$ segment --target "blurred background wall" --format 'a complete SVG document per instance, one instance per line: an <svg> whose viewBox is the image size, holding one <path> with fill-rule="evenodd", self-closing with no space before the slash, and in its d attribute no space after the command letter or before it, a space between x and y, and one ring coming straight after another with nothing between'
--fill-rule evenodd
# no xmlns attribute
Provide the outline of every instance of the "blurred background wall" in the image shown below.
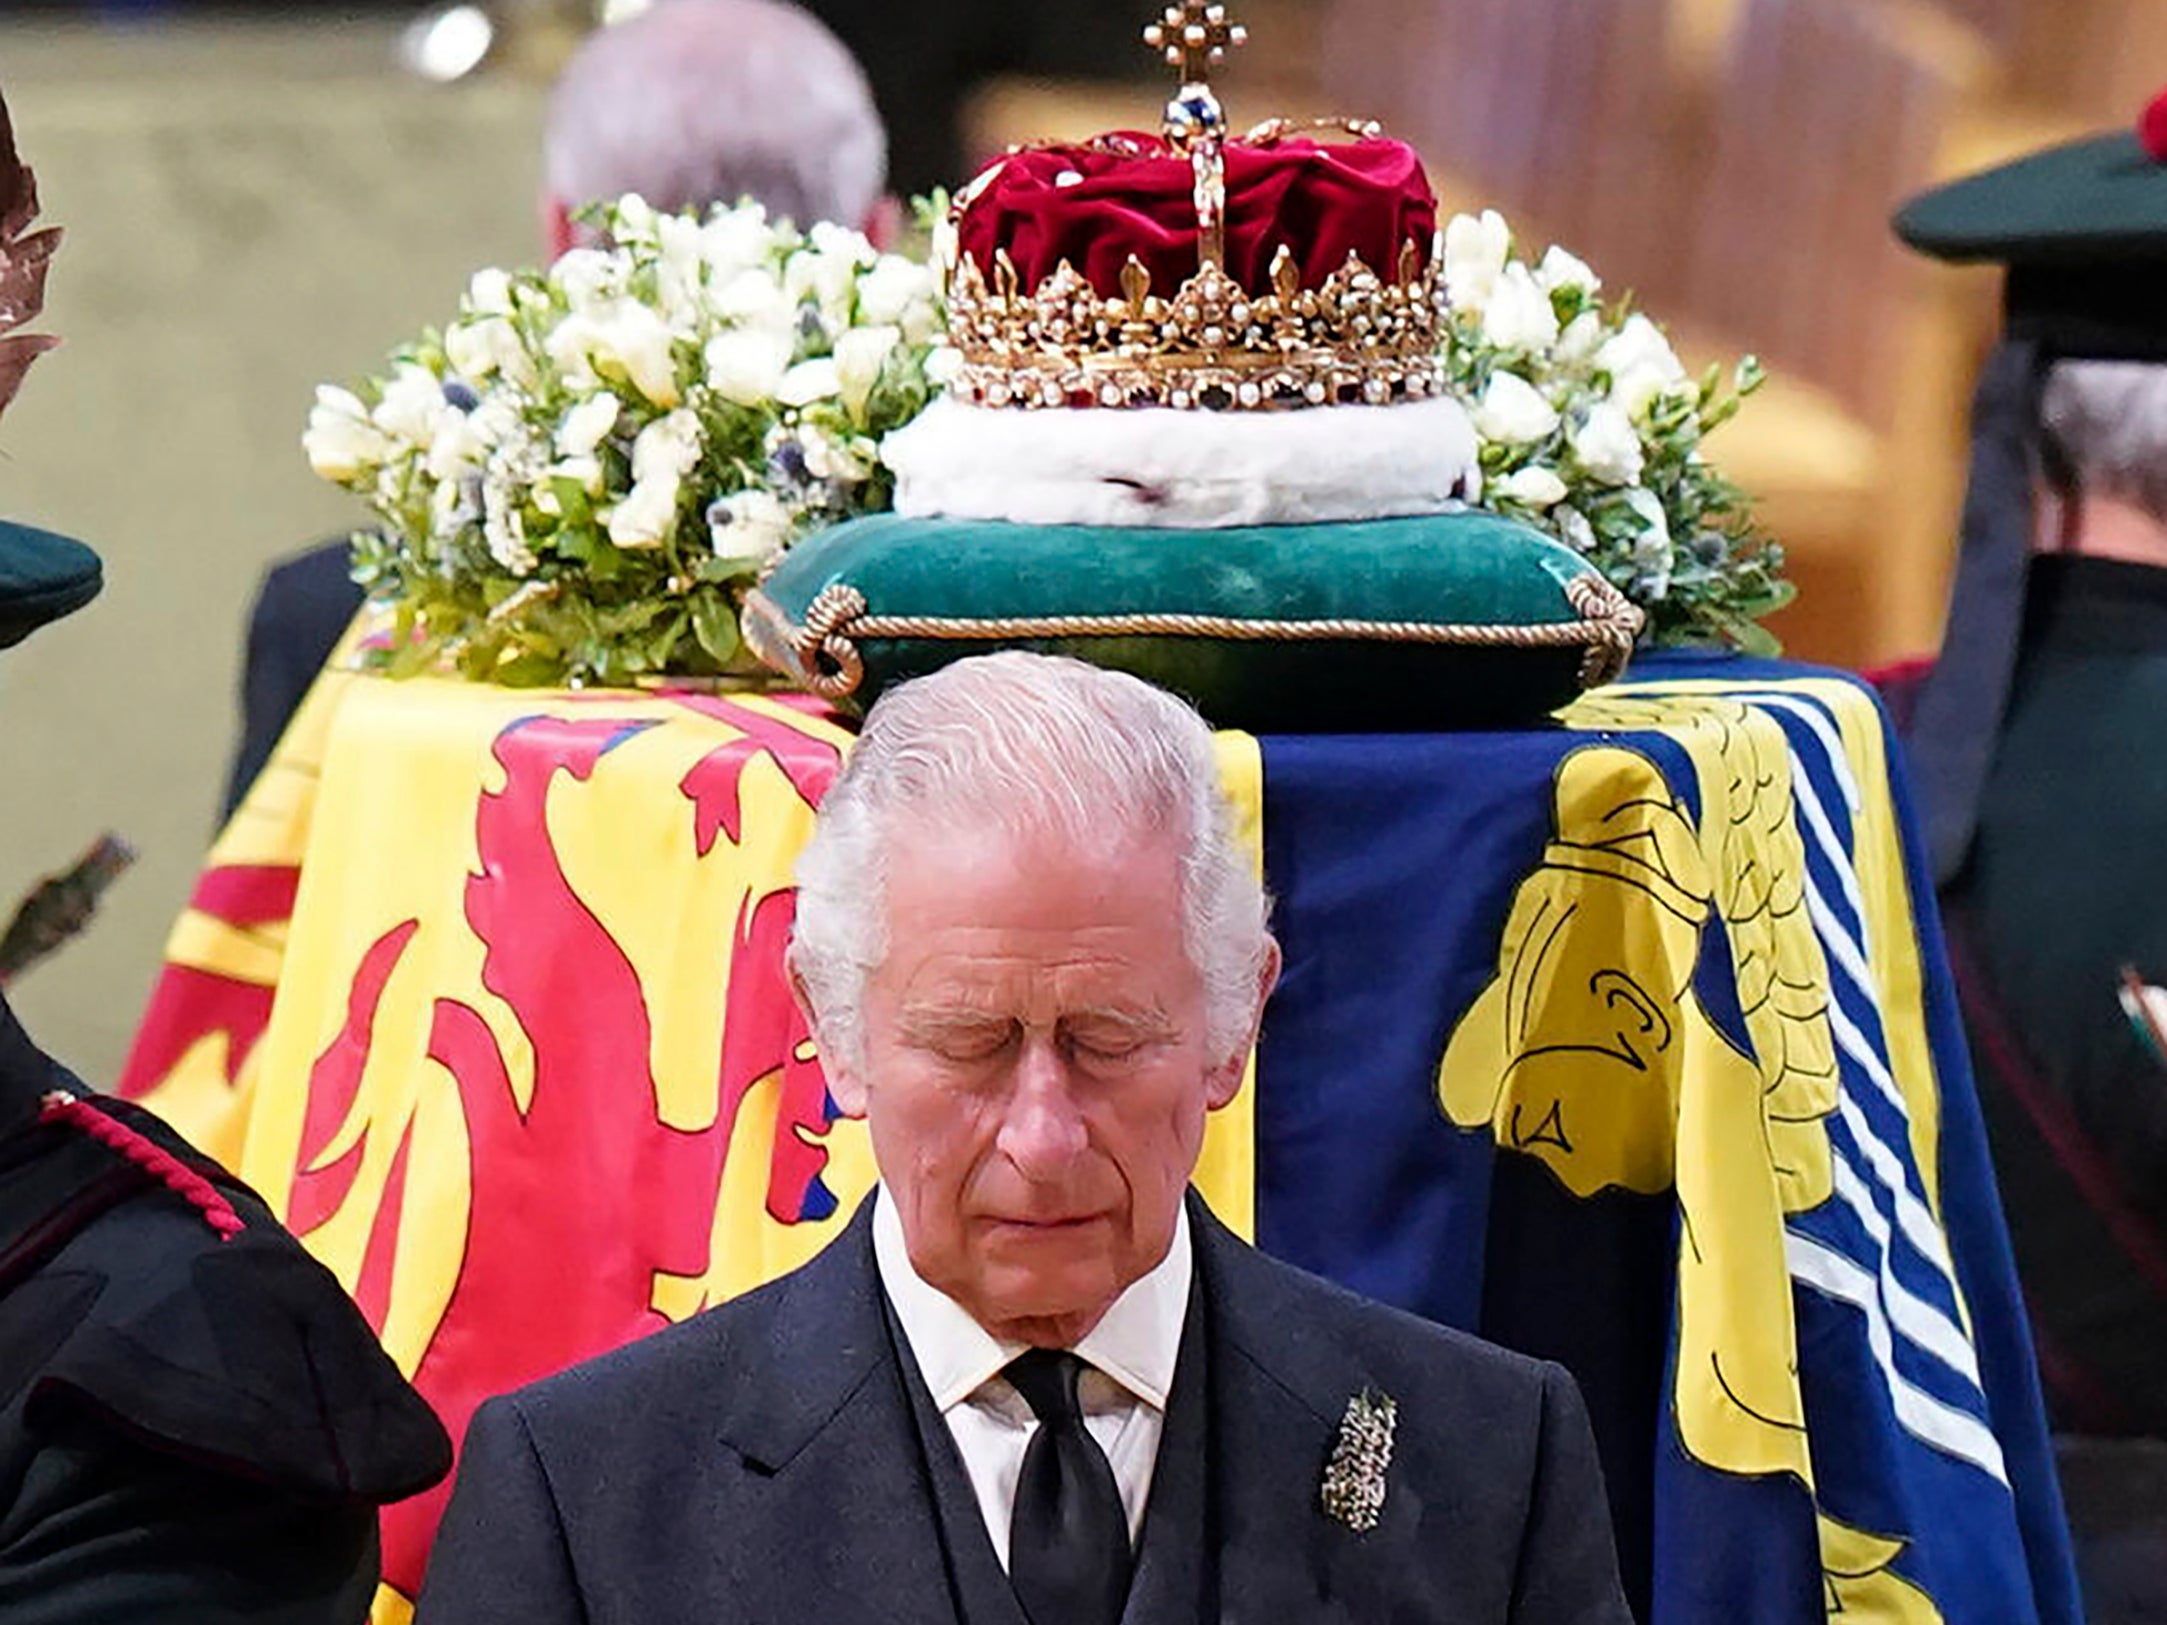
<svg viewBox="0 0 2167 1625"><path fill-rule="evenodd" d="M118 1068L170 925L207 844L234 728L234 689L249 590L267 562L362 519L357 501L312 479L297 447L313 384L374 370L389 347L446 316L475 266L533 260L543 87L586 0L496 0L505 45L471 77L429 85L396 63L407 6L0 3L0 74L51 219L68 227L45 325L68 342L40 365L0 432L0 512L84 535L107 554L110 586L99 605L0 661L0 900L11 899L112 826L144 851L89 936L10 991L41 1040L99 1081ZM1776 381L1709 449L1760 496L1802 590L1778 626L1794 655L1854 665L1930 649L1937 637L1962 472L1964 395L1993 327L1994 277L1921 266L1887 235L1889 208L1917 186L2059 137L2127 123L2167 79L2167 0L1233 0L1256 41L1226 77L1237 123L1284 112L1376 115L1424 151L1448 208L1501 207L1533 242L1564 241L1671 327L1691 360L1760 353ZM1152 123L1163 84L1134 38L1149 0L812 0L864 59L893 122L906 186L1015 140Z"/></svg>
<svg viewBox="0 0 2167 1625"><path fill-rule="evenodd" d="M394 68L390 20L270 22L143 17L120 29L45 15L0 18L0 78L50 220L66 228L41 329L62 335L0 425L0 513L86 538L106 557L107 589L96 605L5 656L0 687L0 908L112 827L142 851L88 935L21 979L9 996L40 1041L98 1083L112 1079L140 1012L163 944L210 838L235 729L237 673L248 598L266 563L365 518L355 499L313 478L298 445L314 385L372 369L390 347L449 315L470 271L484 262L528 263L536 256L540 88L514 78L429 86Z"/></svg>

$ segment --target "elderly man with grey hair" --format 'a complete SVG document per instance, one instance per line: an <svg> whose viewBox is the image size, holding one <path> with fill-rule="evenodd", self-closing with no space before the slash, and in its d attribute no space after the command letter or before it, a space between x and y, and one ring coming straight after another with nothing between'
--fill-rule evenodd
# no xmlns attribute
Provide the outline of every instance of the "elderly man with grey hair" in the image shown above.
<svg viewBox="0 0 2167 1625"><path fill-rule="evenodd" d="M896 227L893 203L885 198L887 142L864 70L820 20L783 0L662 0L651 9L591 36L561 74L552 93L545 144L545 230L554 254L574 244L581 232L572 216L581 205L636 192L657 208L669 211L749 198L802 225L824 221L864 228L880 242Z"/></svg>
<svg viewBox="0 0 2167 1625"><path fill-rule="evenodd" d="M566 67L552 93L545 139L544 240L551 259L584 239L577 213L584 205L635 191L663 210L754 200L779 217L860 227L885 247L899 225L899 210L884 191L887 142L863 69L828 29L807 11L779 0L662 0L649 10L590 36ZM307 691L361 605L362 593L350 578L349 543L342 537L283 561L266 574L251 611L242 679L242 737L229 771L223 810L230 817L260 772Z"/></svg>
<svg viewBox="0 0 2167 1625"><path fill-rule="evenodd" d="M969 660L888 694L875 707L804 856L791 968L839 1106L867 1118L881 1182L843 1233L804 1269L689 1322L486 1406L477 1414L419 1608L420 1624L797 1620L1083 1625L1284 1620L1627 1621L1586 1414L1566 1373L1373 1304L1261 1255L1231 1235L1189 1186L1209 1114L1237 1095L1279 961L1261 884L1231 833L1209 733L1193 711L1135 678L1018 652Z"/></svg>

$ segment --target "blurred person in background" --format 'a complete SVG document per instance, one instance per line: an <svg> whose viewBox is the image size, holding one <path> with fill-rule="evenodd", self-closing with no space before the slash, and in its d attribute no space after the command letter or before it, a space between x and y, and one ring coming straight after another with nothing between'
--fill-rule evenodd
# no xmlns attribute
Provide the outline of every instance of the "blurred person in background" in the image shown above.
<svg viewBox="0 0 2167 1625"><path fill-rule="evenodd" d="M973 0L805 0L867 67L878 106L891 134L890 174L897 193L906 197L956 185L991 154L967 151L963 117L973 92L995 77L1008 75L1133 80L1143 59L1137 48L1139 29L1159 8L1124 0Z"/></svg>
<svg viewBox="0 0 2167 1625"><path fill-rule="evenodd" d="M552 260L585 238L578 214L585 205L634 192L666 212L751 199L800 224L829 221L862 227L879 247L894 239L901 212L886 191L886 138L863 69L831 32L807 11L779 0L663 0L650 10L589 37L565 68L552 93L544 141L543 239ZM261 583L251 612L242 680L242 737L230 770L222 816L230 816L262 769L300 702L361 606L362 590L351 578L349 543L343 536L275 566Z"/></svg>
<svg viewBox="0 0 2167 1625"><path fill-rule="evenodd" d="M774 215L805 225L824 220L863 228L881 245L894 236L897 208L886 195L887 141L865 72L844 45L810 13L782 0L664 0L645 13L590 36L566 67L552 93L545 139L544 233L552 258L586 238L572 213L587 204L635 192L665 213L754 198Z"/></svg>
<svg viewBox="0 0 2167 1625"><path fill-rule="evenodd" d="M2167 576L2167 124L2166 95L2136 135L2109 136L2052 150L1916 199L1897 220L1906 241L1932 255L2007 265L2007 336L1979 384L1963 546L1942 653L1889 685L1918 785L1989 1136L2032 1323L2089 1615L2096 1625L2167 1618L2167 1061L2141 1037L2124 1002L2124 966L2160 981L2167 970Z"/></svg>
<svg viewBox="0 0 2167 1625"><path fill-rule="evenodd" d="M377 1507L428 1488L450 1468L449 1441L428 1406L408 1387L337 1280L278 1225L260 1199L146 1111L97 1096L36 1047L0 996L0 1617L13 1625L86 1625L92 1621L188 1621L195 1625L353 1625L365 1617L377 1580ZM49 339L5 330L36 317L57 231L28 232L37 201L0 102L0 407ZM68 538L0 520L0 650L89 602L103 586L98 555Z"/></svg>

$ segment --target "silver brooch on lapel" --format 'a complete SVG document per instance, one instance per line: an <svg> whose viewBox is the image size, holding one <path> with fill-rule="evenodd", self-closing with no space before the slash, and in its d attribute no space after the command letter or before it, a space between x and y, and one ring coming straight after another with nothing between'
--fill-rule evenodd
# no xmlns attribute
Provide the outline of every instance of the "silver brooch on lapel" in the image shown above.
<svg viewBox="0 0 2167 1625"><path fill-rule="evenodd" d="M1386 1496L1386 1477L1392 1455L1397 1415L1396 1401L1389 1395L1366 1387L1349 1400L1321 1486L1322 1505L1326 1514L1360 1534L1376 1528Z"/></svg>

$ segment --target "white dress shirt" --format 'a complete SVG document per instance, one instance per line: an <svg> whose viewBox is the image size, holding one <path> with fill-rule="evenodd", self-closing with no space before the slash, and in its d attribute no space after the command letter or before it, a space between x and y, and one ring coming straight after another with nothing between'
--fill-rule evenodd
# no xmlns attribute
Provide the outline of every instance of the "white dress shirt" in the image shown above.
<svg viewBox="0 0 2167 1625"><path fill-rule="evenodd" d="M1000 1562L1007 1568L1013 1502L1027 1445L1039 1425L1030 1408L1001 1372L1027 1345L998 1339L981 1327L959 1304L915 1274L894 1204L882 1192L876 1199L873 1232L878 1273L927 1387L958 1448ZM1186 1211L1182 1211L1167 1255L1155 1268L1129 1286L1072 1351L1087 1363L1078 1388L1087 1430L1108 1457L1124 1504L1132 1548L1141 1530L1188 1304L1193 1263Z"/></svg>

